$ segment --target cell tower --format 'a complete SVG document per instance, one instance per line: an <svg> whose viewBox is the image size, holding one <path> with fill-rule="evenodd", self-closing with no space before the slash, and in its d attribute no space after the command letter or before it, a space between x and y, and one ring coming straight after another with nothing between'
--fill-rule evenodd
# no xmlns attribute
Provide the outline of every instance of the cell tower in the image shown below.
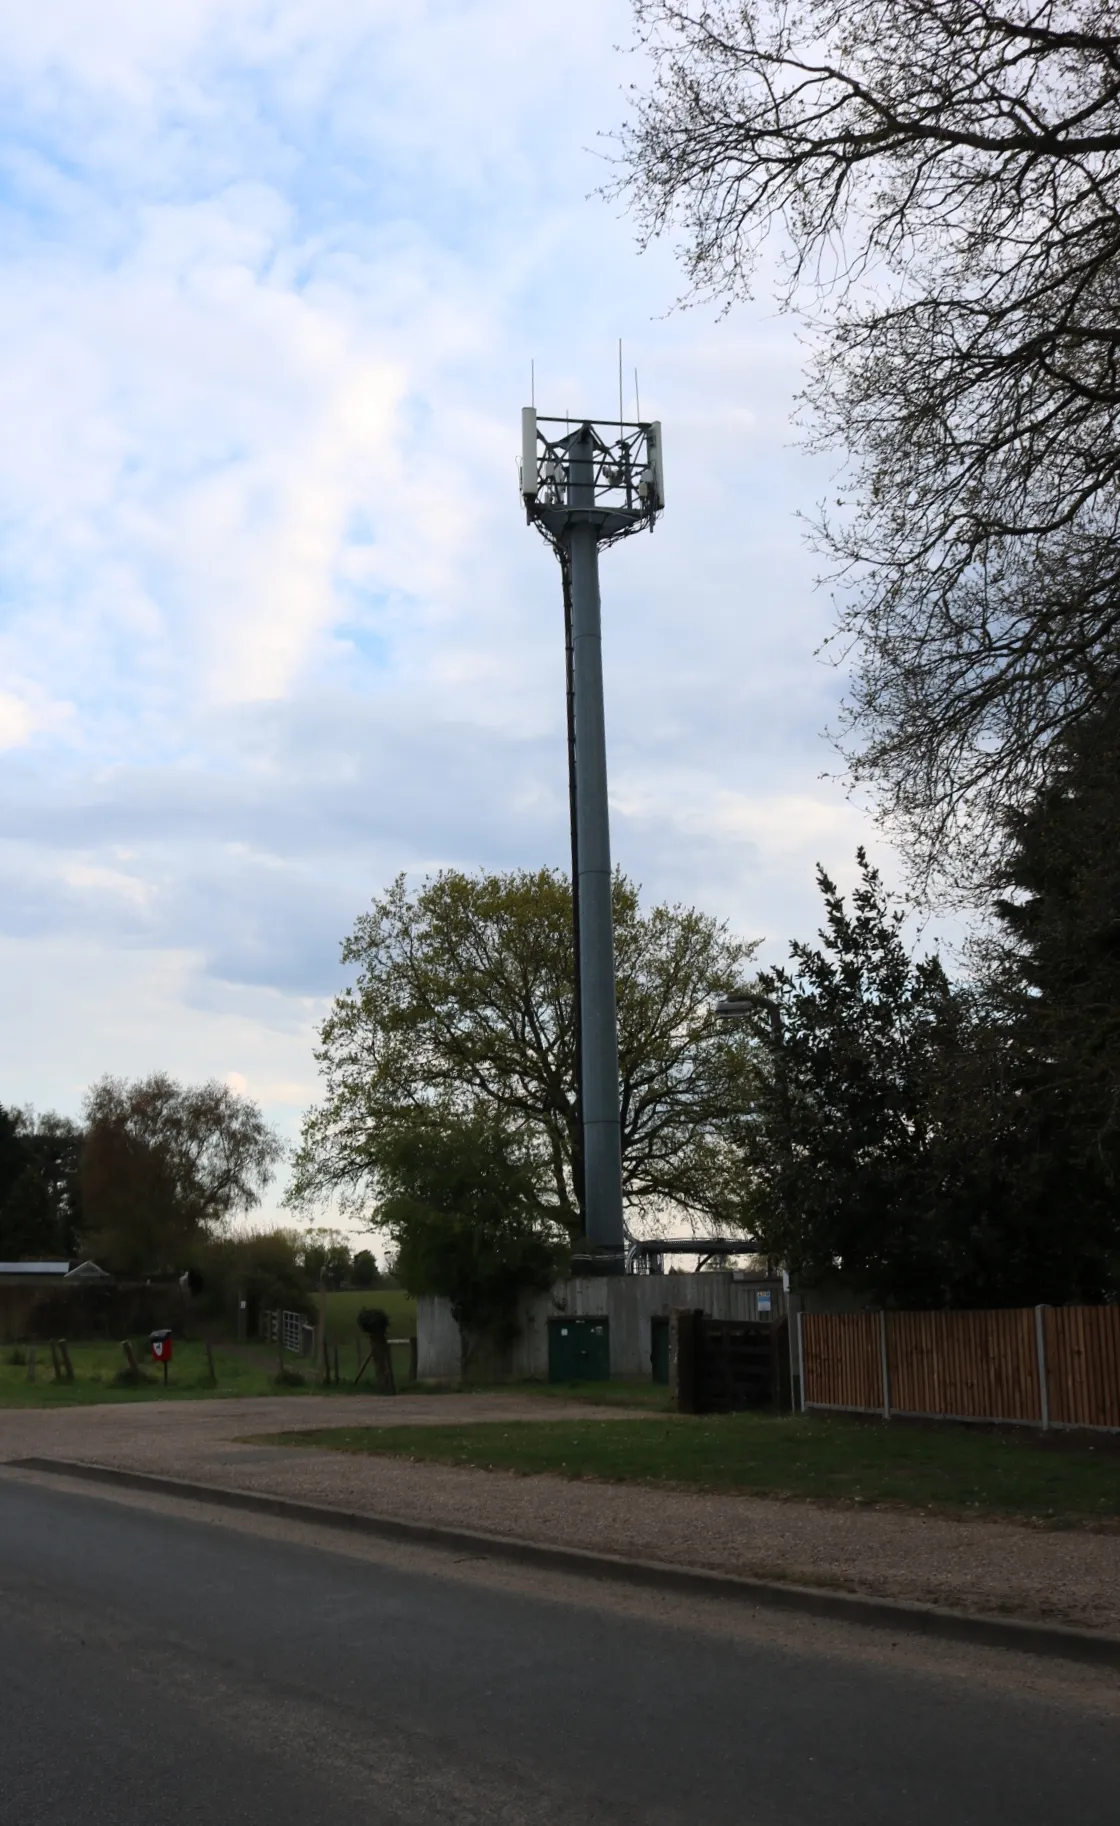
<svg viewBox="0 0 1120 1826"><path fill-rule="evenodd" d="M661 424L545 418L529 406L522 413L521 491L529 524L535 524L557 553L562 573L568 671L569 759L572 816L573 904L577 974L578 1046L583 1185L587 1254L580 1266L586 1271L625 1272L625 1250L621 1168L619 1083L598 555L601 548L653 524L664 505Z"/></svg>

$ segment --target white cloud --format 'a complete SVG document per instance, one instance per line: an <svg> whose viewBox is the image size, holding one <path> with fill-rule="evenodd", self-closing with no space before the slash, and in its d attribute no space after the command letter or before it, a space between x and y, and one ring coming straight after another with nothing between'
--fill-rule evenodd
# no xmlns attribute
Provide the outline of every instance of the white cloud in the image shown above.
<svg viewBox="0 0 1120 1826"><path fill-rule="evenodd" d="M35 720L29 705L24 701L9 693L1 693L0 698L0 748L6 749L20 746L29 740L35 725Z"/></svg>
<svg viewBox="0 0 1120 1826"><path fill-rule="evenodd" d="M1 966L19 1016L0 1053L0 1100L75 1103L101 1070L224 1077L276 1109L287 1126L314 1091L313 1028L339 978L336 945L367 898L399 869L565 861L566 837L559 591L554 560L520 518L513 463L531 356L545 407L613 412L616 336L642 371L643 407L665 421L670 505L655 535L611 552L602 572L615 856L655 894L700 901L775 943L817 924L812 863L843 873L863 825L822 771L838 680L812 657L828 620L792 515L819 491L822 473L792 449L788 415L799 369L790 329L762 307L715 325L702 313L665 316L680 282L664 249L639 259L627 224L589 194L604 171L589 148L622 108L626 0L577 0L561 13L502 0L164 0L106 0L96 18L74 0L30 10L6 0L0 186L0 384L6 400L0 475Z"/></svg>

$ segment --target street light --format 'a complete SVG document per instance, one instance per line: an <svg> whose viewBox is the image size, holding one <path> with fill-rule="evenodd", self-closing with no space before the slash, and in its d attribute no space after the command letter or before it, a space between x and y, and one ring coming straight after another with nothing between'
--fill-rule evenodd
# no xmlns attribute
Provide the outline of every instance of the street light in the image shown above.
<svg viewBox="0 0 1120 1826"><path fill-rule="evenodd" d="M742 992L736 996L723 998L715 1004L712 1012L720 1019L747 1018L755 1009L761 1007L767 1010L776 1046L780 1046L783 1034L780 1006L771 998L756 992Z"/></svg>

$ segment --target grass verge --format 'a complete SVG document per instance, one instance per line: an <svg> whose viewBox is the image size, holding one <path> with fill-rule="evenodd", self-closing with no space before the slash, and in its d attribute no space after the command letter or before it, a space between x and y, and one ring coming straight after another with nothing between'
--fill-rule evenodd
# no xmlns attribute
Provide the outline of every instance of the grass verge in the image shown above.
<svg viewBox="0 0 1120 1826"><path fill-rule="evenodd" d="M742 1414L718 1417L506 1422L448 1426L325 1429L269 1435L269 1442L352 1453L392 1454L420 1461L525 1474L673 1486L702 1491L897 1505L917 1509L1029 1519L1052 1527L1120 1520L1120 1456L1106 1446L1065 1442L1065 1449L1050 1449L1029 1437L947 1426L875 1425L817 1416L773 1418Z"/></svg>
<svg viewBox="0 0 1120 1826"><path fill-rule="evenodd" d="M353 1390L353 1367L340 1363L344 1380L339 1390L322 1388L308 1359L286 1358L286 1381L278 1382L276 1353L265 1346L213 1347L216 1382L210 1380L203 1343L176 1339L166 1388L162 1380L162 1370L150 1360L147 1340L132 1340L142 1374L141 1381L127 1381L125 1359L119 1342L70 1343L69 1348L75 1382L54 1381L49 1345L36 1344L36 1380L29 1381L26 1359L30 1346L0 1347L0 1408L33 1408L125 1402L243 1397L307 1393L344 1395ZM407 1375L407 1351L395 1351L393 1360L400 1384ZM368 1371L355 1393L375 1393Z"/></svg>
<svg viewBox="0 0 1120 1826"><path fill-rule="evenodd" d="M598 1407L626 1407L649 1412L671 1412L671 1398L668 1386L644 1380L628 1380L616 1377L606 1381L582 1381L563 1383L545 1383L538 1380L490 1385L485 1392L504 1393L513 1392L540 1397L544 1403L560 1399L566 1403L584 1403Z"/></svg>

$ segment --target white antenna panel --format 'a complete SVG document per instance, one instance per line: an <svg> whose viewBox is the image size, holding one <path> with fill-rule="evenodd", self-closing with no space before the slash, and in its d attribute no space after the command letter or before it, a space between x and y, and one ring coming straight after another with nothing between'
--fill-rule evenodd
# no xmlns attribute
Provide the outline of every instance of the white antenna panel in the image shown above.
<svg viewBox="0 0 1120 1826"><path fill-rule="evenodd" d="M536 499L538 491L537 460L537 416L535 407L529 406L522 409L521 493L526 501Z"/></svg>
<svg viewBox="0 0 1120 1826"><path fill-rule="evenodd" d="M659 511L665 507L665 495L662 450L662 434L660 421L655 421L650 427L647 436L648 449L654 474L653 481L654 507Z"/></svg>

